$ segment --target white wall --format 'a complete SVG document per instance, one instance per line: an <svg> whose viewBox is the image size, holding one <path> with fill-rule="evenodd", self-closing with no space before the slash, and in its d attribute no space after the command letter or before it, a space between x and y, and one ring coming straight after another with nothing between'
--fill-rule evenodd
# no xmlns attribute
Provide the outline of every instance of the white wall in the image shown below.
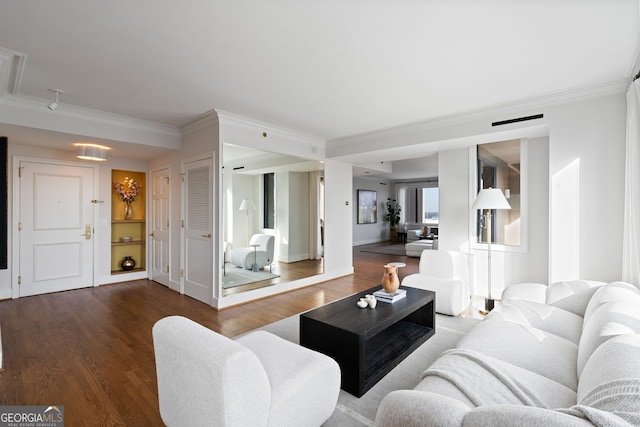
<svg viewBox="0 0 640 427"><path fill-rule="evenodd" d="M383 220L386 212L385 204L388 197L395 197L393 184L385 180L359 177L353 179L353 191L352 198L354 202L352 207L353 237L353 245L355 246L385 241L389 239L389 224ZM377 192L377 223L371 224L357 224L358 211L357 200L357 190L371 190Z"/></svg>
<svg viewBox="0 0 640 427"><path fill-rule="evenodd" d="M563 206L551 205L551 248L550 281L556 281L576 278L609 281L621 280L622 250L626 117L626 100L623 94L547 109L550 123L550 178L552 182L572 167L577 187L562 190L577 195L577 217L569 217ZM571 225L577 223L577 245L568 244L576 241L576 236L571 233ZM555 191L560 190L553 187L550 189L553 201Z"/></svg>
<svg viewBox="0 0 640 427"><path fill-rule="evenodd" d="M341 276L353 273L353 261L352 240L353 226L352 207L354 202L352 180L352 165L328 159L325 163L325 213L326 217L325 226L325 275L335 277Z"/></svg>
<svg viewBox="0 0 640 427"><path fill-rule="evenodd" d="M96 259L95 284L99 285L127 280L130 275L111 276L110 272L111 268L111 202L112 191L111 173L112 169L140 171L147 172L148 165L146 161L123 158L110 156L106 162L96 163L88 163L97 167L98 171L96 178L97 193L94 197L104 203L97 203L97 222L94 227L96 243ZM13 162L15 157L39 159L85 164L89 162L77 160L73 151L63 151L23 145L17 145L8 143L9 169L8 193L9 201L9 238L8 242L9 252L9 264L7 270L0 270L0 299L12 297L12 286L17 286L17 274L12 265L14 258L12 249L17 237L16 220L13 216L14 198L16 194L14 190L17 183L14 179L18 172L13 169Z"/></svg>
<svg viewBox="0 0 640 427"><path fill-rule="evenodd" d="M440 148L439 173L441 202L440 249L468 250L470 197L468 191L469 172L472 168L467 150L468 145L522 138L548 138L548 161L543 161L544 152L535 153L530 170L548 170L546 179L530 185L541 183L547 186L547 190L536 194L537 206L531 206L529 235L542 240L530 242L529 250L536 250L537 254L501 260L505 263L504 283L515 281L534 281L549 282L568 279L620 280L621 270L626 114L625 93L616 93L553 106L541 101L492 109L445 121L435 121L405 129L387 131L376 134L329 142L327 148L329 154L348 156L360 150L383 150L406 145L432 150L434 145ZM565 187L562 194L577 194L575 217L567 217L567 213L555 195L554 180L570 167L574 167L574 188ZM505 119L532 115L542 113L544 118L532 121L519 122L494 128L490 123ZM546 243L540 234L545 234L544 217L549 221ZM575 225L575 235L571 234L569 225ZM546 209L540 209L545 200L550 206ZM546 250L542 250L535 245L546 245Z"/></svg>

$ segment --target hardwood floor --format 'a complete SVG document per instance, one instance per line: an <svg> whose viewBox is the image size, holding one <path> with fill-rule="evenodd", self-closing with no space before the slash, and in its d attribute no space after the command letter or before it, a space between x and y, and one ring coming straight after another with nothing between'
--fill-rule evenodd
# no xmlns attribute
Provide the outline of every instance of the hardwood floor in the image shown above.
<svg viewBox="0 0 640 427"><path fill-rule="evenodd" d="M380 283L384 263L400 260L408 265L400 270L400 277L417 271L419 259L360 252L365 246L354 248L354 275L345 277L220 311L151 281L143 280L11 300L0 301L0 312L5 370L0 373L0 405L64 405L66 426L162 426L158 406L155 367L151 329L156 321L168 315L183 315L227 336L231 337L360 291Z"/></svg>

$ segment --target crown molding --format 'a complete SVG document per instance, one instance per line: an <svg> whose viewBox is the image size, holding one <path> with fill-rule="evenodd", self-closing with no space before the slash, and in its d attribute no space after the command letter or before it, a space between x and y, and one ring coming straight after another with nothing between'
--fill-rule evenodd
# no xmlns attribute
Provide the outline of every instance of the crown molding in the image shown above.
<svg viewBox="0 0 640 427"><path fill-rule="evenodd" d="M215 110L221 124L230 124L244 129L270 133L276 133L291 139L295 139L324 149L325 140L311 135L257 120L218 109Z"/></svg>
<svg viewBox="0 0 640 427"><path fill-rule="evenodd" d="M6 123L46 130L61 131L60 127L67 127L62 131L70 133L86 134L92 129L110 130L123 135L135 135L149 141L154 141L153 145L161 147L175 149L181 147L181 135L179 129L173 126L152 122L62 103L53 111L47 109L48 101L40 98L8 94L0 97L0 106L4 106L16 114L5 114L2 121ZM118 139L117 137L101 135L90 135L107 139ZM139 142L131 136L127 142ZM9 116L13 116L16 120L11 120Z"/></svg>
<svg viewBox="0 0 640 427"><path fill-rule="evenodd" d="M327 141L327 150L331 146L357 144L415 134L448 126L457 125L477 120L508 116L518 112L536 110L542 108L572 103L595 98L618 94L626 92L630 83L630 79L626 78L580 88L561 91L511 102L493 105L478 109L466 111L454 114L441 116L425 120L340 138L332 139Z"/></svg>
<svg viewBox="0 0 640 427"><path fill-rule="evenodd" d="M201 130L206 129L219 124L219 119L216 110L211 110L201 115L191 122L187 124L180 127L179 129L183 137L192 134Z"/></svg>

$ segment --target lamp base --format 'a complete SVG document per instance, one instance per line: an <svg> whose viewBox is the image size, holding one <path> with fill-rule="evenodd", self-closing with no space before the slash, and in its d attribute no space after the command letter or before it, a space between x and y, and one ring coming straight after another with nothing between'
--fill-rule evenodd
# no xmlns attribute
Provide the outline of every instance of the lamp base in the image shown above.
<svg viewBox="0 0 640 427"><path fill-rule="evenodd" d="M495 300L490 298L485 298L485 310L487 313L494 309L495 304Z"/></svg>

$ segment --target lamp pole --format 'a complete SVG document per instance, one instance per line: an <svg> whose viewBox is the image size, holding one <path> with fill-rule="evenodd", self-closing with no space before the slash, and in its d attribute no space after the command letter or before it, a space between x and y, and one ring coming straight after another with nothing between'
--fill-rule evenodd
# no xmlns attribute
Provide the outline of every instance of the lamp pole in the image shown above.
<svg viewBox="0 0 640 427"><path fill-rule="evenodd" d="M492 210L488 208L486 218L487 216L487 243L488 265L488 297L485 303L485 309L487 312L491 311L494 307L494 301L492 298L491 292L492 288L491 284L492 276L491 270L492 262L491 244L492 238Z"/></svg>

